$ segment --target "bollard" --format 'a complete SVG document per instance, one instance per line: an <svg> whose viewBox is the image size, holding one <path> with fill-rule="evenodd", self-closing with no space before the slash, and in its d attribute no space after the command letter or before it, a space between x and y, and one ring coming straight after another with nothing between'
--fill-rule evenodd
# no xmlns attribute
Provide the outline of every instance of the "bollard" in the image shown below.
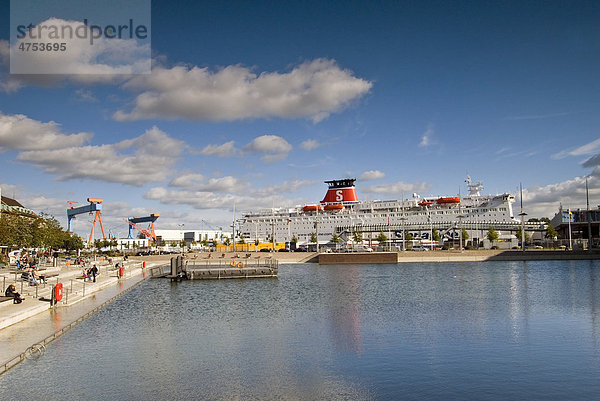
<svg viewBox="0 0 600 401"><path fill-rule="evenodd" d="M36 292L36 300L38 297L38 287L36 284L35 288Z"/></svg>
<svg viewBox="0 0 600 401"><path fill-rule="evenodd" d="M82 297L85 297L85 279L83 282L83 288Z"/></svg>
<svg viewBox="0 0 600 401"><path fill-rule="evenodd" d="M70 291L73 292L73 279L70 280L71 284L70 287Z"/></svg>
<svg viewBox="0 0 600 401"><path fill-rule="evenodd" d="M23 281L21 281L21 293L23 293Z"/></svg>
<svg viewBox="0 0 600 401"><path fill-rule="evenodd" d="M3 277L3 294L6 290L6 284L5 286L6 281L6 277Z"/></svg>

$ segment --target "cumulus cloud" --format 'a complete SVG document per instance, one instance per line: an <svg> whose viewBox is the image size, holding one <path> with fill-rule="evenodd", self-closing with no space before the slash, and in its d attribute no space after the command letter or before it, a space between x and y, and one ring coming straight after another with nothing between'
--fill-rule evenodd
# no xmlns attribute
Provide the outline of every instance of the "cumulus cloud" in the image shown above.
<svg viewBox="0 0 600 401"><path fill-rule="evenodd" d="M191 187L197 185L204 180L204 176L202 174L192 173L182 173L170 181L169 186L180 187Z"/></svg>
<svg viewBox="0 0 600 401"><path fill-rule="evenodd" d="M363 188L362 191L366 193L378 194L391 195L398 195L402 193L423 193L429 191L430 185L424 182L407 183L401 182L395 182L397 183L382 184Z"/></svg>
<svg viewBox="0 0 600 401"><path fill-rule="evenodd" d="M285 159L293 147L282 137L274 135L264 135L255 138L253 141L244 147L245 151L263 154L262 158L260 159L267 163L271 163Z"/></svg>
<svg viewBox="0 0 600 401"><path fill-rule="evenodd" d="M157 200L165 204L189 205L197 209L231 209L234 202L238 205L242 205L247 209L266 208L272 206L273 202L278 206L302 203L301 199L292 199L282 195L294 193L306 186L313 185L316 181L306 180L289 180L279 184L274 184L261 188L252 185L246 180L230 176L210 179L206 181L196 179L197 173L181 174L182 180L177 181L174 186L172 181L170 186L182 187L182 189L173 189L162 187L153 187L145 194L145 198ZM181 181L191 184L183 186Z"/></svg>
<svg viewBox="0 0 600 401"><path fill-rule="evenodd" d="M418 146L421 147L427 147L435 143L433 139L434 131L433 124L428 124L428 125L425 131L421 136L421 140Z"/></svg>
<svg viewBox="0 0 600 401"><path fill-rule="evenodd" d="M61 131L60 125L52 121L44 123L36 120L31 119L24 115L19 114L13 115L7 115L0 112L0 153L10 150L19 150L26 151L67 148L75 146L79 146L87 142L92 138L93 134L89 133L66 134Z"/></svg>
<svg viewBox="0 0 600 401"><path fill-rule="evenodd" d="M374 180L383 178L385 177L385 173L378 170L368 170L370 171L366 171L359 176L359 180L364 181Z"/></svg>
<svg viewBox="0 0 600 401"><path fill-rule="evenodd" d="M154 187L147 191L144 196L146 199L157 200L164 204L188 205L196 209L231 209L234 203L238 205L242 205L246 209L266 208L271 207L274 202L277 206L287 205L292 205L299 200L291 200L279 195L271 197L256 197L248 194L221 193L206 191L172 190L162 187Z"/></svg>
<svg viewBox="0 0 600 401"><path fill-rule="evenodd" d="M583 168L592 168L591 174L576 177L558 183L541 186L534 186L526 189L523 193L523 199L525 204L526 212L531 216L540 216L553 217L561 204L566 208L576 209L586 207L585 181L588 181L589 196L591 204L590 207L595 207L600 196L600 153L590 157L582 163ZM575 156L588 155L592 153L600 151L600 140L596 140L568 152Z"/></svg>
<svg viewBox="0 0 600 401"><path fill-rule="evenodd" d="M271 197L278 194L285 193L294 193L304 187L312 185L316 182L312 180L289 180L284 182L281 184L275 185L271 185L264 188L254 190L250 193L255 197Z"/></svg>
<svg viewBox="0 0 600 401"><path fill-rule="evenodd" d="M243 191L246 186L246 182L231 176L224 176L226 177L213 178L209 179L208 182L196 186L196 190L203 191L212 192L225 193L229 192L234 193Z"/></svg>
<svg viewBox="0 0 600 401"><path fill-rule="evenodd" d="M8 73L9 69L10 57L10 46L8 40L0 40L0 91L2 92L9 93L17 91L22 85L20 81L13 76Z"/></svg>
<svg viewBox="0 0 600 401"><path fill-rule="evenodd" d="M308 139L304 141L300 144L300 146L301 148L307 151L310 151L319 147L323 145L318 141L313 139Z"/></svg>
<svg viewBox="0 0 600 401"><path fill-rule="evenodd" d="M97 82L110 80L116 75L143 74L150 72L151 64L151 51L149 43L139 43L135 40L103 37L96 39L90 45L91 29L79 21L50 18L32 28L37 41L54 45L65 44L63 51L33 51L25 52L18 50L21 43L31 42L31 38L27 37L17 40L11 49L11 57L10 66L12 74L57 74L69 79ZM81 39L74 34L70 36L68 32L80 32L84 28L87 32L86 39ZM79 75L89 75L83 78Z"/></svg>
<svg viewBox="0 0 600 401"><path fill-rule="evenodd" d="M208 145L199 152L204 155L207 155L223 157L229 157L238 155L240 152L235 146L234 141L230 141L220 145Z"/></svg>
<svg viewBox="0 0 600 401"><path fill-rule="evenodd" d="M32 164L48 173L57 175L57 179L62 181L73 179L90 179L141 186L149 182L158 182L166 180L171 173L170 169L176 162L186 146L182 141L170 137L158 128L153 127L140 136L113 144L94 146L67 147L59 149L31 150L22 152L17 156L17 160Z"/></svg>
<svg viewBox="0 0 600 401"><path fill-rule="evenodd" d="M134 77L123 86L128 89L141 92L137 97L132 111L120 110L113 115L116 120L125 121L153 118L158 118L219 121L229 121L252 118L310 118L316 123L347 107L350 103L368 93L372 86L371 82L354 76L351 71L340 68L333 60L318 59L302 63L288 72L264 72L257 75L251 69L238 65L227 66L215 72L211 71L207 68L176 66L172 68L155 67L150 75Z"/></svg>

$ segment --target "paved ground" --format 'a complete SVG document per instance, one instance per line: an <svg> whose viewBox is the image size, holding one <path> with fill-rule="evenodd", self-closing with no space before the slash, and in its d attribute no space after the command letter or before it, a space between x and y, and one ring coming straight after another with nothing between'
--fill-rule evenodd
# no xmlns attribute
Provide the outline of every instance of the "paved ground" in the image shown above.
<svg viewBox="0 0 600 401"><path fill-rule="evenodd" d="M81 280L82 268L78 266L47 267L46 273L58 275L49 279L47 283L33 286L21 280L21 272L13 269L0 269L0 284L4 288L14 282L17 289L26 299L20 304L15 304L11 301L0 302L0 373L23 358L25 350L34 344L47 341L49 337L59 335L65 328L69 328L83 317L137 284L149 275L148 271L153 266L161 263L148 263L147 268L143 268L143 262L131 260L125 263L124 276L119 278L113 264L118 261L114 259L112 267L105 261L97 261L100 273L95 283ZM51 309L49 300L53 285L59 282L63 283L63 300Z"/></svg>

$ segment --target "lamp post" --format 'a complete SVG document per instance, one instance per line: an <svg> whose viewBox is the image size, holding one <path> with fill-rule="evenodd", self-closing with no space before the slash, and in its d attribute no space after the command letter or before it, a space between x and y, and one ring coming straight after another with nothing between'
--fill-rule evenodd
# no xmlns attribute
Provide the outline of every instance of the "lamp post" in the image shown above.
<svg viewBox="0 0 600 401"><path fill-rule="evenodd" d="M463 228L462 223L462 219L466 216L462 215L460 215L457 217L459 220L459 250L463 251L462 250L463 248L462 244L463 242L462 237L463 239L462 230Z"/></svg>
<svg viewBox="0 0 600 401"><path fill-rule="evenodd" d="M522 188L522 184L520 184L520 199L521 213L518 215L521 216L521 234L522 252L525 252L525 239L524 222L524 218L527 214L523 212L523 199Z"/></svg>
<svg viewBox="0 0 600 401"><path fill-rule="evenodd" d="M568 209L569 220L568 222L569 240L569 250L572 250L572 234L571 227L572 213L570 209Z"/></svg>
<svg viewBox="0 0 600 401"><path fill-rule="evenodd" d="M588 251L591 252L593 247L592 229L591 226L591 215L589 205L589 198L588 181L586 177L586 217L588 228Z"/></svg>
<svg viewBox="0 0 600 401"><path fill-rule="evenodd" d="M402 250L404 253L405 249L405 230L404 223L407 218L403 217L400 218L400 219L402 223Z"/></svg>

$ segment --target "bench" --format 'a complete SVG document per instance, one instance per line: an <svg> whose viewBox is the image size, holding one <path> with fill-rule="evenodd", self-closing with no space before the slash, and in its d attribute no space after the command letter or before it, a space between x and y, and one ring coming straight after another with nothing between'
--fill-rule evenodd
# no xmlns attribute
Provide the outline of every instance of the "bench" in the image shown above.
<svg viewBox="0 0 600 401"><path fill-rule="evenodd" d="M0 296L0 302L10 301L13 300L14 302L14 297L10 296Z"/></svg>

